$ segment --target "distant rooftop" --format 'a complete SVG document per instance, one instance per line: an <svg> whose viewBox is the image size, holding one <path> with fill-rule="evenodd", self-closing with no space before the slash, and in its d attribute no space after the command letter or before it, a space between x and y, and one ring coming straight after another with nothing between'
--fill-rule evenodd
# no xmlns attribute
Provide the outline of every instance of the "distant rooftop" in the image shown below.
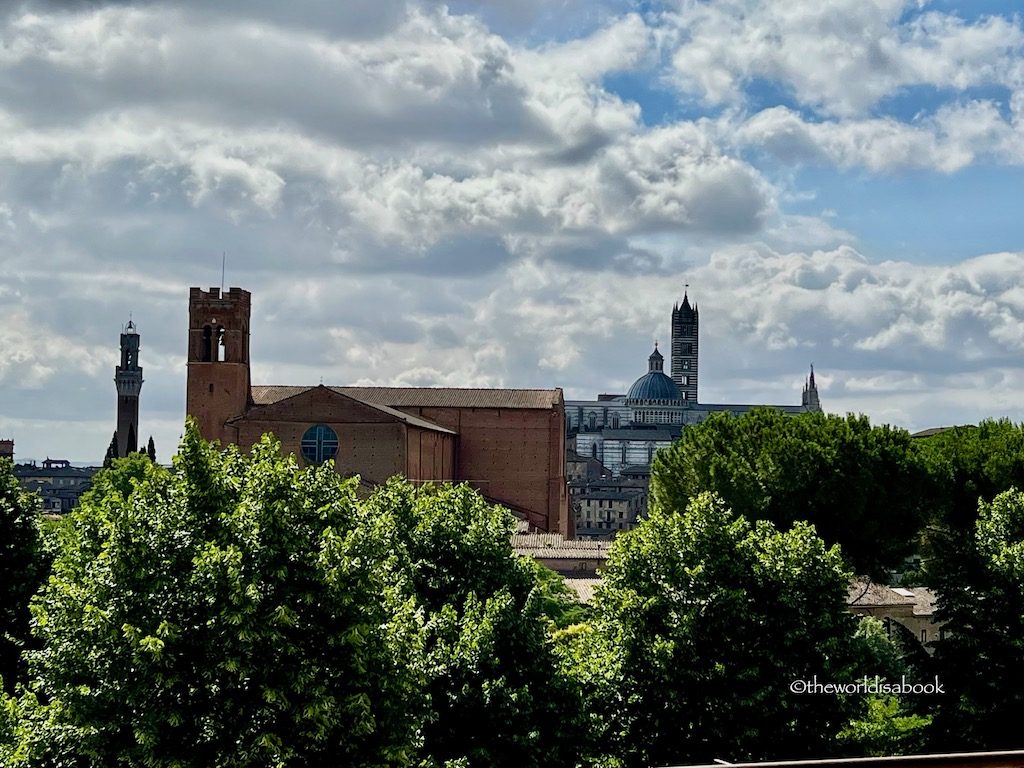
<svg viewBox="0 0 1024 768"><path fill-rule="evenodd" d="M370 404L395 408L410 407L448 407L465 408L470 407L504 409L548 409L563 404L561 389L520 389L416 387L346 387L327 387L336 392ZM252 398L255 405L269 405L313 388L308 386L266 385L256 385L251 388Z"/></svg>

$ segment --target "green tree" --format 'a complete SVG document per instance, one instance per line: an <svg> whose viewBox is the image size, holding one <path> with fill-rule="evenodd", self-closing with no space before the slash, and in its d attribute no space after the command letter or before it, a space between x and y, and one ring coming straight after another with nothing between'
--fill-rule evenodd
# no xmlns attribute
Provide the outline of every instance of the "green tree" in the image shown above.
<svg viewBox="0 0 1024 768"><path fill-rule="evenodd" d="M867 701L867 711L864 716L853 720L839 733L840 739L849 743L868 756L885 756L919 754L926 748L926 732L932 716L918 714L908 711L905 704L896 695L872 695Z"/></svg>
<svg viewBox="0 0 1024 768"><path fill-rule="evenodd" d="M956 574L942 574L950 567L970 559L972 555L979 499L989 503L999 494L1012 488L1024 488L1024 426L1003 419L982 421L978 426L955 427L918 441L932 473L940 487L940 492L930 511L924 550L925 558L921 579L925 584L947 579Z"/></svg>
<svg viewBox="0 0 1024 768"><path fill-rule="evenodd" d="M118 457L117 434L115 430L112 436L111 442L108 446L102 466L109 469Z"/></svg>
<svg viewBox="0 0 1024 768"><path fill-rule="evenodd" d="M191 423L171 471L136 453L95 476L93 486L61 529L52 575L33 608L42 649L32 653L32 691L4 707L15 738L4 764L49 765L245 766L290 765L409 765L414 760L423 713L422 626L393 557L370 557L378 547L356 497L357 481L341 479L329 466L298 472L293 458L280 458L276 442L266 437L246 457L233 447L222 453L202 441Z"/></svg>
<svg viewBox="0 0 1024 768"><path fill-rule="evenodd" d="M559 672L545 612L552 609L553 589L531 559L516 556L510 546L514 520L508 510L488 504L467 485L414 485L394 479L376 492L368 502L369 518L374 521L380 557L396 556L426 621L425 652L431 713L424 727L422 755L426 765L533 767L572 765L580 737L575 728L580 701L570 680Z"/></svg>
<svg viewBox="0 0 1024 768"><path fill-rule="evenodd" d="M587 746L591 762L632 766L705 763L719 757L730 761L825 756L839 749L835 737L851 718L861 714L862 701L829 695L801 695L790 690L794 680L852 681L879 668L869 646L855 638L856 621L845 608L849 574L837 547L827 548L808 523L799 522L783 533L768 521L749 522L731 512L721 500L705 492L691 501L686 511L655 505L649 519L614 542L590 625L574 627L559 635L562 657L591 697L588 708L596 739Z"/></svg>
<svg viewBox="0 0 1024 768"><path fill-rule="evenodd" d="M12 462L0 458L0 673L1 687L12 691L16 682L23 677L19 663L19 656L29 636L29 599L37 589L45 571L39 525L39 497L23 490L14 475Z"/></svg>
<svg viewBox="0 0 1024 768"><path fill-rule="evenodd" d="M810 521L827 544L838 544L856 571L880 578L916 547L920 528L934 496L934 485L919 449L906 431L885 426L872 428L866 416L841 417L817 413L788 416L774 409L760 408L738 417L725 413L714 414L702 424L688 427L674 446L657 454L652 470L651 503L681 510L702 492L713 491L735 512L751 520L766 519L785 529L798 520Z"/></svg>
<svg viewBox="0 0 1024 768"><path fill-rule="evenodd" d="M937 618L945 623L946 639L937 645L935 660L947 694L937 702L934 735L937 745L944 748L1008 749L1024 747L1019 725L1024 719L1024 692L1017 683L1024 668L1024 493L1013 489L997 495L991 502L982 501L969 545L935 577L938 594Z"/></svg>
<svg viewBox="0 0 1024 768"><path fill-rule="evenodd" d="M155 463L156 461L156 453L154 440L152 436L150 436L147 444L146 452L150 460Z"/></svg>

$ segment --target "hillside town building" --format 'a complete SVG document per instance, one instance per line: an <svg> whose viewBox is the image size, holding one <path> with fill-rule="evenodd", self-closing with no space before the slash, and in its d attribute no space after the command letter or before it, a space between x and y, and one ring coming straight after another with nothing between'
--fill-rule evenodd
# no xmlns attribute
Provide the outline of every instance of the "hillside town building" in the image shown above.
<svg viewBox="0 0 1024 768"><path fill-rule="evenodd" d="M347 475L359 475L363 484L371 488L396 474L415 482L466 481L491 501L503 504L535 528L573 538L566 483L565 414L562 389L492 389L252 385L250 371L251 293L235 286L228 290L191 288L189 302L189 334L186 408L206 439L249 448L269 431L305 466L333 460L336 470Z"/></svg>

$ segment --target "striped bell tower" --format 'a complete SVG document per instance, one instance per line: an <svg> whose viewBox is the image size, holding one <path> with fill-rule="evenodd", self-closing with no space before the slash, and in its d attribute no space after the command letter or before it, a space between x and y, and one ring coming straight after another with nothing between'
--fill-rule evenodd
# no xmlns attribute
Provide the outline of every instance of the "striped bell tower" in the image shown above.
<svg viewBox="0 0 1024 768"><path fill-rule="evenodd" d="M682 303L675 305L672 312L671 331L671 378L678 388L681 396L689 405L698 403L698 344L699 316L696 304L690 305L686 286Z"/></svg>

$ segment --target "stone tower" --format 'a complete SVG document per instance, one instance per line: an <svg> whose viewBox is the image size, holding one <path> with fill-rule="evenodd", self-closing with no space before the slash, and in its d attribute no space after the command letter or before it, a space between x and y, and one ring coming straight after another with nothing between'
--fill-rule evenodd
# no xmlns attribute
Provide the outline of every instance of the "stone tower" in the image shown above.
<svg viewBox="0 0 1024 768"><path fill-rule="evenodd" d="M802 405L807 411L814 412L821 412L822 410L818 393L815 381L813 365L811 367L809 378L805 381L805 385L802 394Z"/></svg>
<svg viewBox="0 0 1024 768"><path fill-rule="evenodd" d="M250 376L249 331L251 308L251 293L235 286L222 294L220 288L211 288L208 292L194 286L190 289L189 310L189 341L188 345L186 411L197 423L204 438L226 444L234 440L224 422L231 418L242 415L250 404Z"/></svg>
<svg viewBox="0 0 1024 768"><path fill-rule="evenodd" d="M115 382L118 396L116 437L118 456L123 457L138 450L138 421L140 392L143 382L143 370L139 363L140 337L133 322L130 319L120 336L121 360L115 371Z"/></svg>
<svg viewBox="0 0 1024 768"><path fill-rule="evenodd" d="M699 318L696 303L691 308L686 291L681 305L675 305L672 312L671 333L671 378L678 388L682 398L690 405L697 403L698 387L698 344Z"/></svg>

